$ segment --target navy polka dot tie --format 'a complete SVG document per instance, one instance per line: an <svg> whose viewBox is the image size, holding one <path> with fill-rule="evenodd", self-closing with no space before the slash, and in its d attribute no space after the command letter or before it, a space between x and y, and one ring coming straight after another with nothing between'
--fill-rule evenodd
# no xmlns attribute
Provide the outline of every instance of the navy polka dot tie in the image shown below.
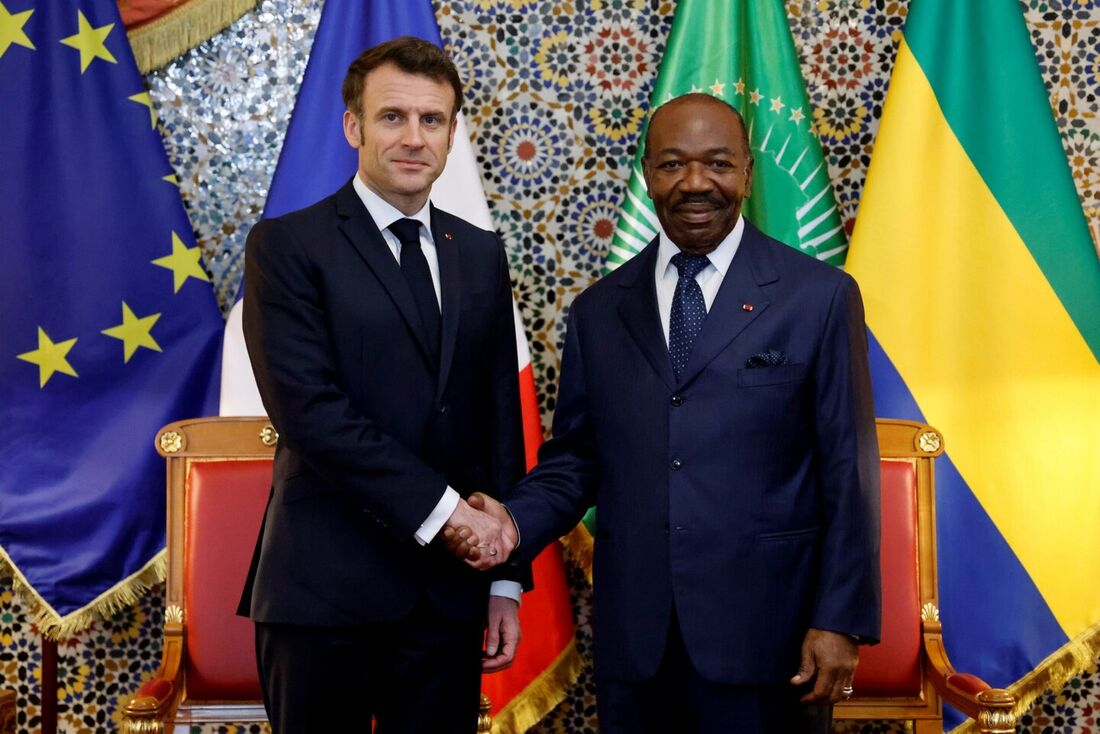
<svg viewBox="0 0 1100 734"><path fill-rule="evenodd" d="M687 364L696 338L707 315L705 302L701 288L696 280L696 275L709 264L709 259L704 255L688 255L682 252L673 256L671 262L677 269L679 275L672 304L669 331L669 353L675 375L678 381Z"/></svg>

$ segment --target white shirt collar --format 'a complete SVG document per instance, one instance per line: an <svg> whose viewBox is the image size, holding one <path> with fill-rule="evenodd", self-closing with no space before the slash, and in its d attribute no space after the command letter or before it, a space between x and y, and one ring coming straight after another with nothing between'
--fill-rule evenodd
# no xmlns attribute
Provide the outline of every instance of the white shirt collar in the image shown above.
<svg viewBox="0 0 1100 734"><path fill-rule="evenodd" d="M433 241L431 233L430 202L426 201L423 207L412 215L406 215L369 188L361 179L357 172L353 179L353 187L375 223L379 230L384 231L394 222L406 218L416 220L423 225L422 237L426 233L429 242Z"/></svg>
<svg viewBox="0 0 1100 734"><path fill-rule="evenodd" d="M744 217L740 215L734 227L718 246L718 247L707 255L710 262L718 271L724 277L738 249L745 228ZM656 271L657 275L665 275L671 264L671 260L674 255L680 252L680 248L669 239L662 228L659 234L659 248L657 258Z"/></svg>

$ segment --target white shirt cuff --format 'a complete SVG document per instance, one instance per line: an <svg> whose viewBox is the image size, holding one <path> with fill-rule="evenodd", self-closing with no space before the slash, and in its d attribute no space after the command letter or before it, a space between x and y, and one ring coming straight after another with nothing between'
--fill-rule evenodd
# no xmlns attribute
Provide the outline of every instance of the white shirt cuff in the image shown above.
<svg viewBox="0 0 1100 734"><path fill-rule="evenodd" d="M516 581L502 580L492 582L490 589L490 595L508 598L520 603L522 593L522 584Z"/></svg>
<svg viewBox="0 0 1100 734"><path fill-rule="evenodd" d="M457 491L448 486L441 498L431 513L424 521L414 535L417 542L422 546L430 543L439 532L455 510L461 498Z"/></svg>

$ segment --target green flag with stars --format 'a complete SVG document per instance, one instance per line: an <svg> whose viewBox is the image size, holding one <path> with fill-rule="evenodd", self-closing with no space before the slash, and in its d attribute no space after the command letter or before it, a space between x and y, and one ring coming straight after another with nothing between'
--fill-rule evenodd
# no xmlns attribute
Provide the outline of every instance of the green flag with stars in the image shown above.
<svg viewBox="0 0 1100 734"><path fill-rule="evenodd" d="M843 264L847 243L820 145L812 130L813 119L782 0L730 0L723 2L683 0L678 5L667 47L651 100L651 110L674 97L693 92L708 93L739 109L745 120L755 161L752 193L742 209L749 220L770 236L827 262ZM645 247L658 231L659 225L646 189L641 168L643 148L639 146L618 226L615 231L606 264L610 272Z"/></svg>

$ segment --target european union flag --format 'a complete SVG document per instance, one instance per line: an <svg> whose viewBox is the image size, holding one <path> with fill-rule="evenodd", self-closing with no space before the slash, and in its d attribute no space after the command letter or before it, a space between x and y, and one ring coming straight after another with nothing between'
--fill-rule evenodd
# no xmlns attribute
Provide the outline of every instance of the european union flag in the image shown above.
<svg viewBox="0 0 1100 734"><path fill-rule="evenodd" d="M157 429L171 420L216 412L221 320L156 124L156 119L113 0L0 0L0 96L6 110L0 118L0 423L0 566L7 564L34 595L40 622L47 631L64 634L130 600L135 585L154 580L165 539L164 470L152 444Z"/></svg>

